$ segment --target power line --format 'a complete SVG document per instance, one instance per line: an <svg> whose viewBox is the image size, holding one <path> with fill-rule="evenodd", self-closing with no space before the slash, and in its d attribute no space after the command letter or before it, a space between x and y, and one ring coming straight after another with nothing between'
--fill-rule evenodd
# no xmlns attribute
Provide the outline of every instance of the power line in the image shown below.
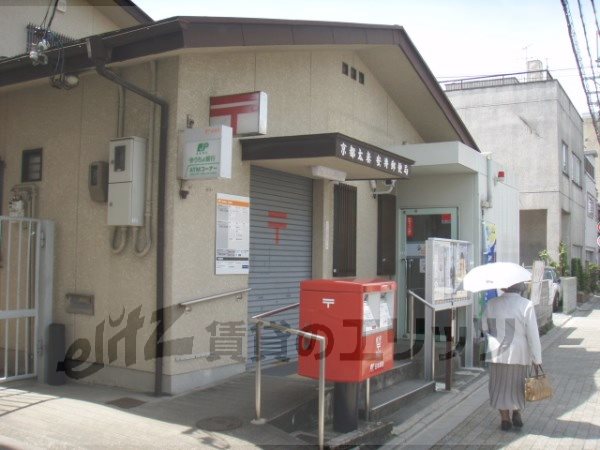
<svg viewBox="0 0 600 450"><path fill-rule="evenodd" d="M590 47L585 22L583 15L583 10L581 4L581 0L578 0L578 5L583 32L584 37L586 45L588 56L591 66L592 80L596 83L596 76L594 68L594 63L593 59L591 55ZM600 105L600 98L598 95L598 88L596 87L593 92L595 92L596 96L596 105ZM589 93L592 94L592 92Z"/></svg>
<svg viewBox="0 0 600 450"><path fill-rule="evenodd" d="M577 41L576 33L574 28L569 6L567 0L561 0L562 7L564 12L572 48L576 60L581 82L585 93L589 111L597 138L600 142L600 129L598 119L598 109L599 105L594 106L592 95L592 91L597 93L597 89L591 90L588 85L589 77L586 76Z"/></svg>

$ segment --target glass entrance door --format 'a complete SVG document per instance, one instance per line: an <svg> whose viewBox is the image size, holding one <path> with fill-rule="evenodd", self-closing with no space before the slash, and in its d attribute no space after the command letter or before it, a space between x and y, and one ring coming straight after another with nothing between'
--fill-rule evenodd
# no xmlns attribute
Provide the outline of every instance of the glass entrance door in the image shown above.
<svg viewBox="0 0 600 450"><path fill-rule="evenodd" d="M409 329L408 320L407 291L411 290L421 297L425 297L425 250L426 240L432 237L450 239L457 239L457 208L430 208L426 209L399 209L399 249L398 253L400 260L398 266L398 324L397 337L407 336ZM415 302L416 331L418 335L422 335L424 328L424 314L423 307L419 302ZM446 320L444 314L450 314L442 312L437 314L436 319L440 325L445 324Z"/></svg>

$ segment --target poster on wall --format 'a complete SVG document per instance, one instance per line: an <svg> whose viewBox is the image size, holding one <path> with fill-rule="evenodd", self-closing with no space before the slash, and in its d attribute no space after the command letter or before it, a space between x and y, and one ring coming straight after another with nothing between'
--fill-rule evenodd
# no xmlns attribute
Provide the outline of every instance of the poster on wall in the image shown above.
<svg viewBox="0 0 600 450"><path fill-rule="evenodd" d="M497 260L496 254L497 242L497 229L494 223L484 221L483 224L484 250L483 259L482 258L483 264L491 263ZM482 303L479 310L482 311L489 300L498 296L496 289L485 291L482 296Z"/></svg>
<svg viewBox="0 0 600 450"><path fill-rule="evenodd" d="M426 277L426 300L430 302L436 311L469 305L472 303L472 297L468 292L462 289L463 278L472 266L472 246L470 242L435 238L427 239L426 262L427 266Z"/></svg>
<svg viewBox="0 0 600 450"><path fill-rule="evenodd" d="M249 274L249 234L250 202L248 197L217 193L215 270L216 275L241 274Z"/></svg>

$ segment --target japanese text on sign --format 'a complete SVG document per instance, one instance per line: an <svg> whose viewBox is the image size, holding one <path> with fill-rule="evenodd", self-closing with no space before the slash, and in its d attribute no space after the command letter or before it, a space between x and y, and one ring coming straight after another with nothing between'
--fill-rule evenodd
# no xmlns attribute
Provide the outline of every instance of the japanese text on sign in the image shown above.
<svg viewBox="0 0 600 450"><path fill-rule="evenodd" d="M217 193L217 200L216 229L216 254L215 271L217 275L226 274L249 274L249 198L239 196Z"/></svg>

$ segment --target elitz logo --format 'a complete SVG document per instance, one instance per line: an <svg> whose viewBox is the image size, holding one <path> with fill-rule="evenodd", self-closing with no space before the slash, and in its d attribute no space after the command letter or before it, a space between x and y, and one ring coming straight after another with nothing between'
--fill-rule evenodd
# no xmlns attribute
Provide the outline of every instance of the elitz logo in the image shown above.
<svg viewBox="0 0 600 450"><path fill-rule="evenodd" d="M323 298L322 300L323 304L327 306L327 309L329 309L331 305L334 305L335 303L335 299L331 298Z"/></svg>
<svg viewBox="0 0 600 450"><path fill-rule="evenodd" d="M196 154L198 155L202 154L206 151L209 146L209 143L207 142L202 142L197 145Z"/></svg>

